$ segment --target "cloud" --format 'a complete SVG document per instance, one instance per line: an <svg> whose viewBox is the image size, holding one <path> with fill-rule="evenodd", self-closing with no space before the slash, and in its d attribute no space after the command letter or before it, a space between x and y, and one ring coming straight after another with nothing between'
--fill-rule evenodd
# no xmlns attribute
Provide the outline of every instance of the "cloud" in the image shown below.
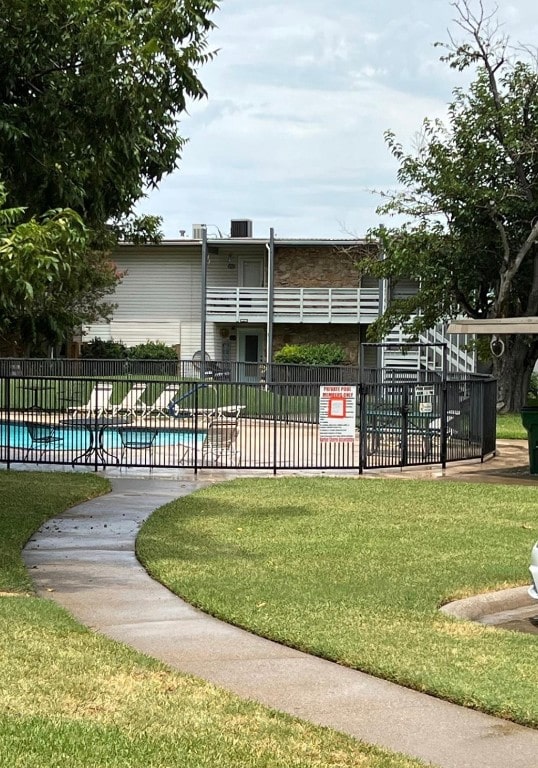
<svg viewBox="0 0 538 768"><path fill-rule="evenodd" d="M357 4L356 0L327 4L325 0L275 0L260 5L249 0L226 0L214 18L218 25L210 42L221 51L200 73L209 95L208 99L191 105L181 124L181 134L189 137L179 169L141 204L140 209L164 216L166 237L176 237L180 228L189 231L192 223L211 222L225 231L230 218L253 218L254 234L265 235L272 225L281 236L311 237L342 236L342 223L360 234L377 223L376 207L379 201L369 190L387 188L395 184L397 165L384 144L383 131L391 128L408 149L424 118L444 117L454 87L467 80L439 61L440 51L432 46L435 40L445 40L454 9L447 0L409 0L404 4L391 0ZM516 31L537 22L534 0L519 0L508 5L509 22Z"/></svg>

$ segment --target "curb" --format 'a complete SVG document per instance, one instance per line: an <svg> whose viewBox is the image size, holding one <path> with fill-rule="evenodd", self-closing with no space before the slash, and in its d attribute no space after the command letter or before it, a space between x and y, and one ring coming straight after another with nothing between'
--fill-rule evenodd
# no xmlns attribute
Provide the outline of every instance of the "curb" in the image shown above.
<svg viewBox="0 0 538 768"><path fill-rule="evenodd" d="M440 611L455 618L478 621L489 615L526 607L537 606L528 593L528 585L479 595L454 601L442 606Z"/></svg>

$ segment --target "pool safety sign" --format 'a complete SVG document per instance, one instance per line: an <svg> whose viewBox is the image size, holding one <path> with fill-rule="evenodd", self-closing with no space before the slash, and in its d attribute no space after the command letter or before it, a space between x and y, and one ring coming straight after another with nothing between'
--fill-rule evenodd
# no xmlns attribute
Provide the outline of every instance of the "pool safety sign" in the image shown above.
<svg viewBox="0 0 538 768"><path fill-rule="evenodd" d="M435 388L432 386L415 386L415 396L418 402L418 409L420 414L433 413L433 400L435 396Z"/></svg>
<svg viewBox="0 0 538 768"><path fill-rule="evenodd" d="M326 385L320 387L319 414L319 437L321 443L353 443L355 436L356 408L356 387L341 385Z"/></svg>

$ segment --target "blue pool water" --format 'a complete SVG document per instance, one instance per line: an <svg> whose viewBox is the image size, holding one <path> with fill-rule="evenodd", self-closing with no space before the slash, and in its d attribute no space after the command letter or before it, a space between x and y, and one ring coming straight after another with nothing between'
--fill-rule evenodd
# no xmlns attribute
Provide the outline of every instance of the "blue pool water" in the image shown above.
<svg viewBox="0 0 538 768"><path fill-rule="evenodd" d="M90 446L91 435L85 428L67 428L57 427L54 432L55 436L62 439L57 448L58 451L71 451L82 452ZM190 447L194 447L195 437L198 447L202 444L205 437L205 432L196 433L170 429L159 430L153 446L164 448L179 445ZM9 434L7 423L0 423L0 445L17 449L28 449L31 445L31 440L27 428L22 424L9 424ZM121 449L121 440L118 431L108 428L104 430L102 446L107 450ZM145 432L133 430L130 434L130 438L143 441Z"/></svg>

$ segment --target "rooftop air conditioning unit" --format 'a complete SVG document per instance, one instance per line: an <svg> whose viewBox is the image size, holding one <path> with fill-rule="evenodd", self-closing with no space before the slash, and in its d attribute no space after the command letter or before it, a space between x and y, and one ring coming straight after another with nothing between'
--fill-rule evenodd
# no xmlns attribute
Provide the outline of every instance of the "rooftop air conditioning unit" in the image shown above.
<svg viewBox="0 0 538 768"><path fill-rule="evenodd" d="M252 220L231 220L231 238L252 238Z"/></svg>
<svg viewBox="0 0 538 768"><path fill-rule="evenodd" d="M203 231L206 225L202 224L194 224L192 227L192 238L196 240L202 240L203 238Z"/></svg>

